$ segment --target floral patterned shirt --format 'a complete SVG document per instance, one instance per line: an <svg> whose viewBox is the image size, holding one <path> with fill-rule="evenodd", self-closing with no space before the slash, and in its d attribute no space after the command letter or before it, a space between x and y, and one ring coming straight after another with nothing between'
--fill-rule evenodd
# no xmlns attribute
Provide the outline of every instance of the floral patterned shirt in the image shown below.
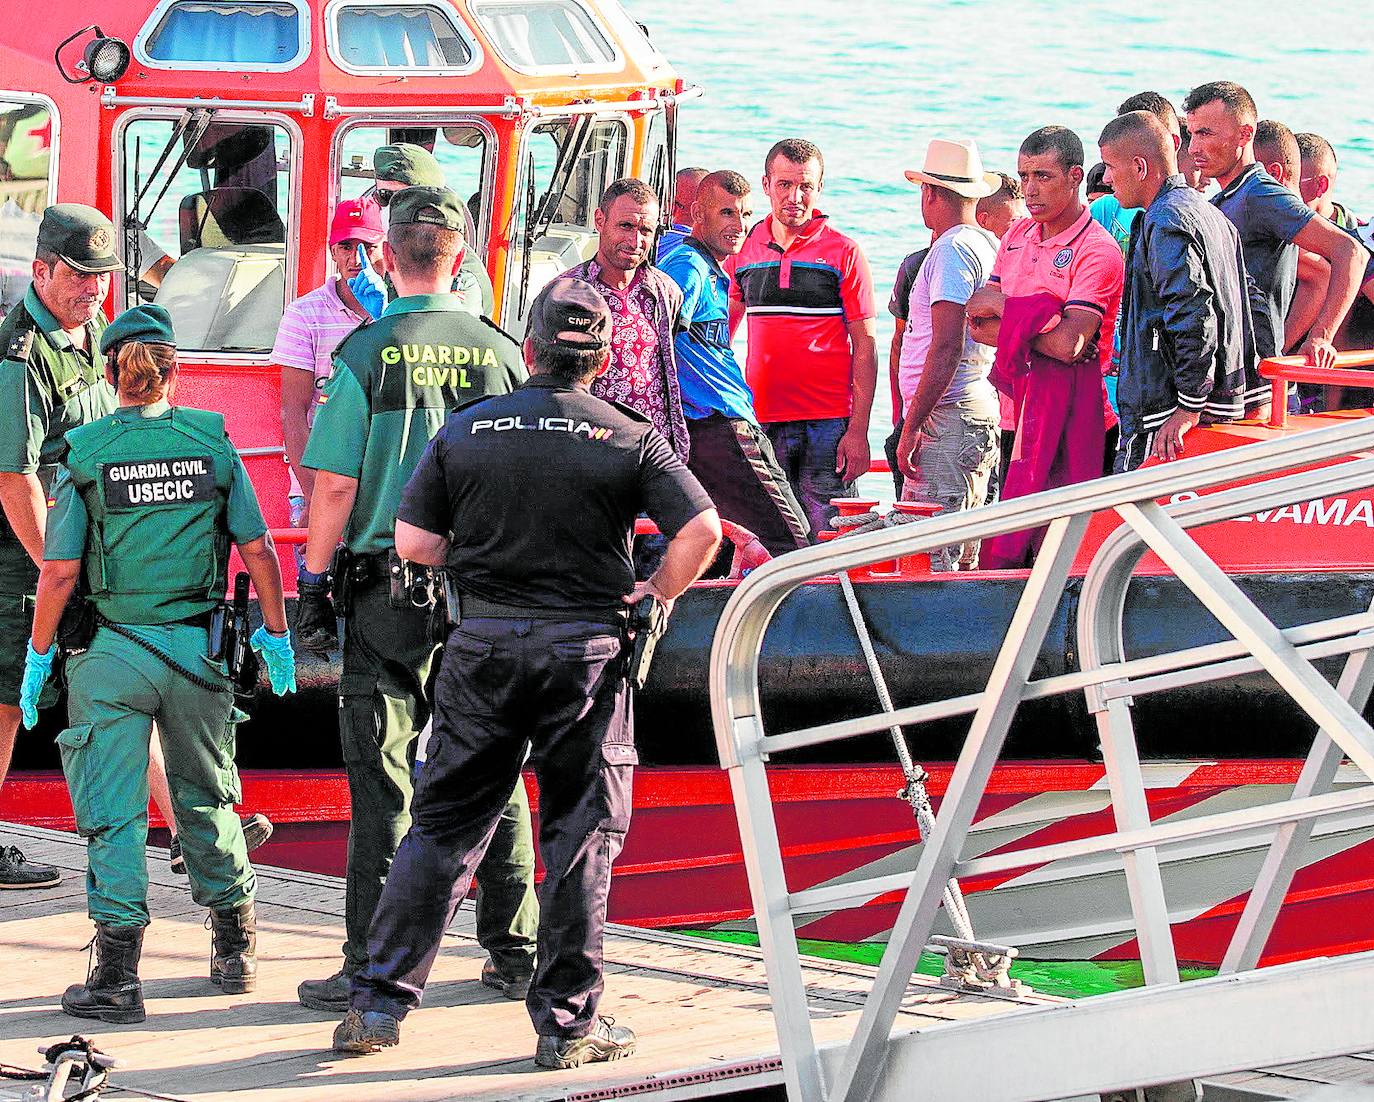
<svg viewBox="0 0 1374 1102"><path fill-rule="evenodd" d="M563 273L567 277L581 278L593 284L606 300L612 314L612 361L608 371L592 382L591 392L602 399L620 403L649 418L683 461L687 460L689 445L678 380L672 335L682 296L670 279L656 269L640 268L625 289L613 289L600 280L601 267L594 259Z"/></svg>

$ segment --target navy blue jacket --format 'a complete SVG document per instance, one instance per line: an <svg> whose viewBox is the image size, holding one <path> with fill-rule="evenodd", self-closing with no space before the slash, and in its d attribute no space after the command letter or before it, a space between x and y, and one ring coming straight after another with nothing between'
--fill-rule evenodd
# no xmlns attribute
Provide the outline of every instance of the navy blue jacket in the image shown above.
<svg viewBox="0 0 1374 1102"><path fill-rule="evenodd" d="M1117 392L1122 435L1154 431L1179 408L1200 412L1209 420L1237 419L1267 396L1267 387L1257 374L1254 320L1241 244L1237 231L1224 214L1183 181L1181 174L1167 178L1154 200L1133 225L1127 261L1120 330L1120 375Z"/></svg>

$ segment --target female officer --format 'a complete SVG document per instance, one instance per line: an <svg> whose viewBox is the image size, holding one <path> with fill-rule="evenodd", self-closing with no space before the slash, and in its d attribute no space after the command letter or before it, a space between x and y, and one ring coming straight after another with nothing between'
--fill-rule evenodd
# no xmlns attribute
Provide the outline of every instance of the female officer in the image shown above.
<svg viewBox="0 0 1374 1102"><path fill-rule="evenodd" d="M249 480L218 414L170 405L178 372L170 316L157 304L127 310L104 331L100 347L120 408L68 435L68 450L55 489L20 702L28 726L36 722L34 703L54 661L54 638L63 609L83 574L98 624L88 650L68 660L70 726L57 737L80 833L88 839L88 912L96 924L96 959L85 983L68 987L61 1004L70 1015L133 1023L145 1018L138 966L144 928L149 922L145 857L148 759L151 724L161 730L171 791L194 899L212 910L211 980L229 994L253 990L256 976L255 881L234 804L241 794L234 762L234 726L240 719L223 666L209 659L208 621L225 596L229 541L236 543L257 590L264 621L251 642L266 658L273 690L281 694L295 689L294 657L287 630L278 560Z"/></svg>

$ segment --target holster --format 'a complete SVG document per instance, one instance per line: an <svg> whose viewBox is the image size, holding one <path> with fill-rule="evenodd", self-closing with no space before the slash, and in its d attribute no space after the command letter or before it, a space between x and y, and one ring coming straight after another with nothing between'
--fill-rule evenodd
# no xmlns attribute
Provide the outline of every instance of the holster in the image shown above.
<svg viewBox="0 0 1374 1102"><path fill-rule="evenodd" d="M444 646L452 630L460 625L462 621L460 601L451 576L446 569L438 568L435 572L438 591L438 596L431 611L429 622L429 631L431 640L435 645Z"/></svg>
<svg viewBox="0 0 1374 1102"><path fill-rule="evenodd" d="M439 572L436 568L404 560L393 548L388 551L386 568L389 587L389 603L391 608L430 610L438 604Z"/></svg>
<svg viewBox="0 0 1374 1102"><path fill-rule="evenodd" d="M628 626L630 641L627 676L634 689L642 689L646 683L657 643L667 629L667 611L662 602L650 594L632 606Z"/></svg>
<svg viewBox="0 0 1374 1102"><path fill-rule="evenodd" d="M209 656L212 661L224 661L227 675L237 695L251 695L256 689L260 666L258 656L250 644L251 626L248 615L248 592L246 575L241 573L236 577L234 600L217 605L209 615Z"/></svg>
<svg viewBox="0 0 1374 1102"><path fill-rule="evenodd" d="M63 659L86 652L90 648L96 629L95 608L81 586L64 608L57 630L57 641Z"/></svg>
<svg viewBox="0 0 1374 1102"><path fill-rule="evenodd" d="M337 615L346 619L351 617L354 593L358 587L357 572L361 569L366 570L367 562L366 557L356 556L345 546L340 544L336 550L331 565L331 586Z"/></svg>

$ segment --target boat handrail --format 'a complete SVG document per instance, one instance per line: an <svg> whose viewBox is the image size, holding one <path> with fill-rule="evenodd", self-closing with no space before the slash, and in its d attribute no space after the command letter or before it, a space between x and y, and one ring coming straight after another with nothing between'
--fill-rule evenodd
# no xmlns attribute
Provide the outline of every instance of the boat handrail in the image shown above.
<svg viewBox="0 0 1374 1102"><path fill-rule="evenodd" d="M1271 381L1271 411L1269 425L1274 428L1284 428L1287 424L1287 385L1291 382L1311 383L1362 388L1374 388L1374 372L1359 369L1374 367L1374 350L1353 350L1336 354L1334 366L1322 368L1309 364L1305 356L1297 355L1267 358L1259 363L1258 368L1260 376Z"/></svg>
<svg viewBox="0 0 1374 1102"><path fill-rule="evenodd" d="M1374 785L1329 794L1342 755L1374 778L1374 732L1360 714L1374 684L1374 611L1282 629L1273 624L1188 534L1189 529L1265 509L1374 485L1374 418L1364 417L959 513L942 515L798 550L765 564L742 581L722 612L709 662L712 715L721 763L729 773L790 1098L852 1102L870 1097L882 1077L896 1013L933 926L947 880L983 869L960 852L1018 706L1025 699L1082 691L1098 725L1116 830L1072 843L1075 856L1118 853L1125 871L1147 985L1174 985L1179 979L1158 857L1159 848L1197 838L1269 826L1275 837L1222 967L1229 972L1254 968L1316 819L1374 805ZM787 595L808 581L843 569L1046 524L1047 533L982 692L779 734L765 732L759 681L759 654L772 616ZM974 717L936 820L912 875L875 877L796 893L788 888L765 765L772 753L970 712ZM1319 732L1290 803L1209 814L1180 825L1152 823L1130 713L1132 696L1236 675L1262 668L1316 721ZM892 890L905 896L853 1039L821 1057L811 1026L792 918L818 909L858 905ZM1153 551L1232 636L1224 642L1127 660L1121 641L1121 619L1132 574L1146 550ZM1090 520L1097 512L1114 512L1123 521L1095 553L1084 579L1079 614L1080 670L1033 681L1033 668ZM1335 688L1311 665L1312 658L1347 656ZM1017 867L1056 857L1053 846L1016 852Z"/></svg>

